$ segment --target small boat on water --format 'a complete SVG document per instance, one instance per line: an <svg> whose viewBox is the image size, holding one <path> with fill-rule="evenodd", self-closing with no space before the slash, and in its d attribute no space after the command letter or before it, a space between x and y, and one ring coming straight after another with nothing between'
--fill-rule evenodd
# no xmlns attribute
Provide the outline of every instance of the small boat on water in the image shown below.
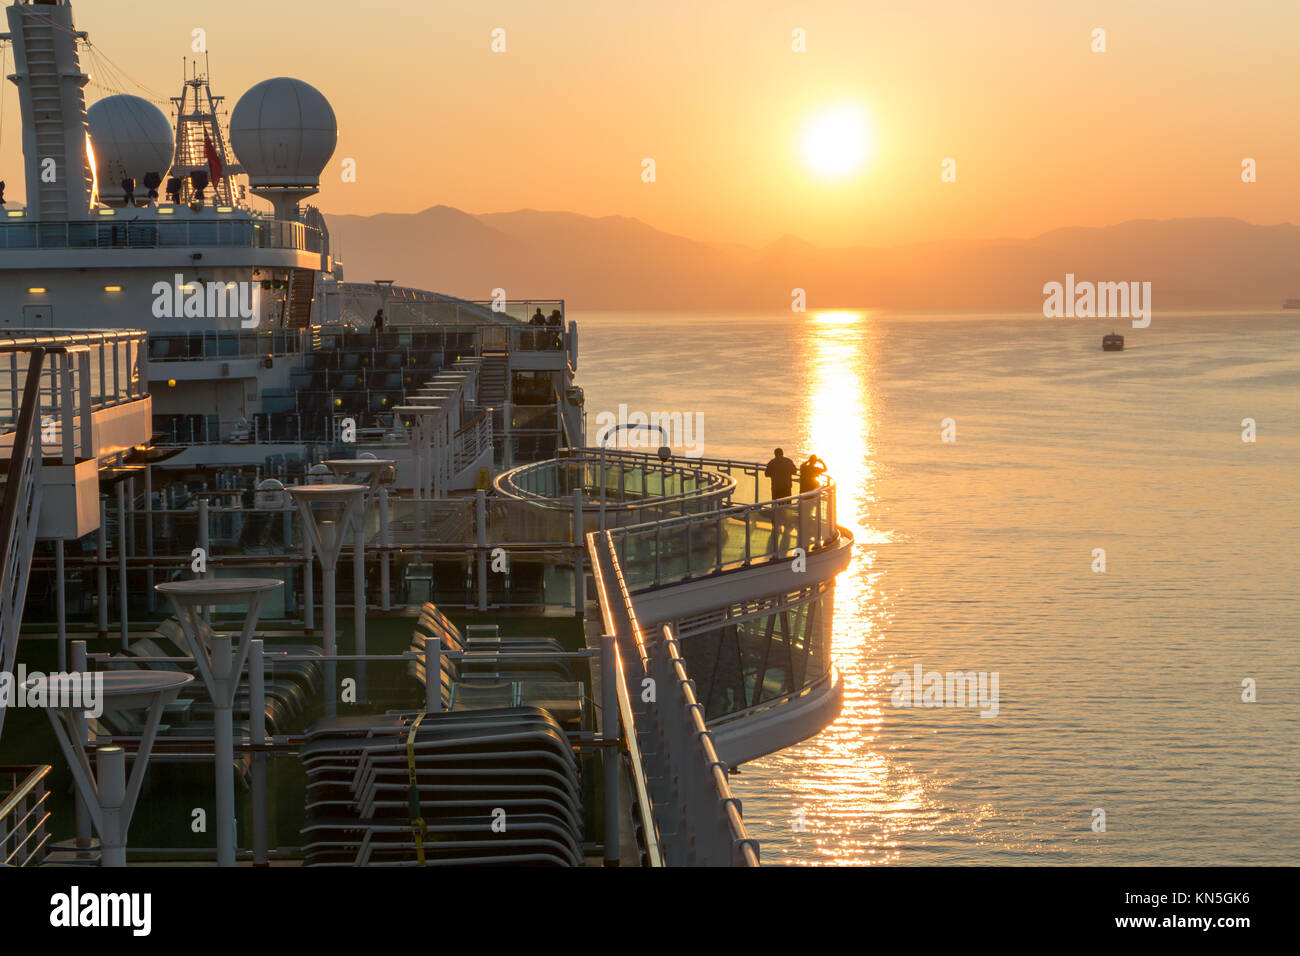
<svg viewBox="0 0 1300 956"><path fill-rule="evenodd" d="M1124 337L1113 332L1104 336L1102 340L1102 351L1120 351L1124 350Z"/></svg>

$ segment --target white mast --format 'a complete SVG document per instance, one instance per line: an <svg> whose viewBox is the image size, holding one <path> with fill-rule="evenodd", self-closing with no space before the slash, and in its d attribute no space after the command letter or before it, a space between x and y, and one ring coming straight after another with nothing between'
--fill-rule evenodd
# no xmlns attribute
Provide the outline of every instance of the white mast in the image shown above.
<svg viewBox="0 0 1300 956"><path fill-rule="evenodd" d="M43 221L71 221L88 219L92 207L98 203L93 155L88 131L84 87L90 79L81 69L76 43L88 34L76 31L68 0L47 0L41 3L19 0L6 9L10 33L0 38L12 41L15 55L15 73L8 78L18 86L22 116L28 217Z"/></svg>
<svg viewBox="0 0 1300 956"><path fill-rule="evenodd" d="M229 151L218 117L218 108L225 98L213 95L210 88L208 67L205 54L205 72L201 76L197 71L197 63L191 77L185 79L180 97L170 98L176 110L176 151L171 174L185 178L182 190L182 202L189 203L193 197L193 190L187 178L189 172L196 170L208 171L208 166L204 143L205 135L219 156L224 168L220 182L211 183L209 188L214 189L215 205L235 206L237 198L232 175L240 171Z"/></svg>

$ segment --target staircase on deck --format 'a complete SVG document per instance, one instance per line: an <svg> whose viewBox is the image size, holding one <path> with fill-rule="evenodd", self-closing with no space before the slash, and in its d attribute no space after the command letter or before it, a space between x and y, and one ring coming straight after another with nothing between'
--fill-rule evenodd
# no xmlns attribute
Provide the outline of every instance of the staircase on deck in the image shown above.
<svg viewBox="0 0 1300 956"><path fill-rule="evenodd" d="M312 306L314 297L315 275L311 269L293 269L290 276L286 326L292 329L302 329L310 327Z"/></svg>

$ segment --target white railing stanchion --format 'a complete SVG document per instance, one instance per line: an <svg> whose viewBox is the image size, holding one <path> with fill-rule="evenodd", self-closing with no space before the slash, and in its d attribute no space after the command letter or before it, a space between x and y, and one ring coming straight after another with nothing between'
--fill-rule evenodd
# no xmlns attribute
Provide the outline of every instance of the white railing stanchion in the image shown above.
<svg viewBox="0 0 1300 956"><path fill-rule="evenodd" d="M615 638L613 634L603 634L600 639L601 649L602 712L601 721L604 804L604 866L618 866L620 861L620 824L619 767L620 716L617 685L618 677ZM633 728L627 728L627 733L635 732Z"/></svg>
<svg viewBox="0 0 1300 956"><path fill-rule="evenodd" d="M251 784L253 865L259 868L268 864L267 753L257 749L251 756ZM263 639L250 639L248 660L250 711L250 743L257 748L267 744L266 732L265 664Z"/></svg>

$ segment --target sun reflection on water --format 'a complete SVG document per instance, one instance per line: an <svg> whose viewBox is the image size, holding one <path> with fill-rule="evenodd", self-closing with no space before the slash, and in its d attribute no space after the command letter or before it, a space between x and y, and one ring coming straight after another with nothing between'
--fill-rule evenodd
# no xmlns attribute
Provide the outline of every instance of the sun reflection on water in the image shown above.
<svg viewBox="0 0 1300 956"><path fill-rule="evenodd" d="M855 537L853 565L837 579L833 633L833 661L845 683L842 716L814 740L758 761L743 770L740 780L762 784L776 800L763 802L766 807L788 806L790 819L764 819L755 828L770 862L782 862L792 850L827 864L890 863L901 853L900 833L929 829L926 795L919 780L878 744L883 721L882 690L891 669L878 649L890 616L882 585L879 545L890 541L889 533L872 521L878 488L873 443L876 391L872 378L880 336L870 312L836 311L813 314L807 321L800 416L807 428L801 456L814 452L825 461L837 488L837 521ZM800 831L792 822L798 817L807 830ZM785 790L785 800L771 790Z"/></svg>

